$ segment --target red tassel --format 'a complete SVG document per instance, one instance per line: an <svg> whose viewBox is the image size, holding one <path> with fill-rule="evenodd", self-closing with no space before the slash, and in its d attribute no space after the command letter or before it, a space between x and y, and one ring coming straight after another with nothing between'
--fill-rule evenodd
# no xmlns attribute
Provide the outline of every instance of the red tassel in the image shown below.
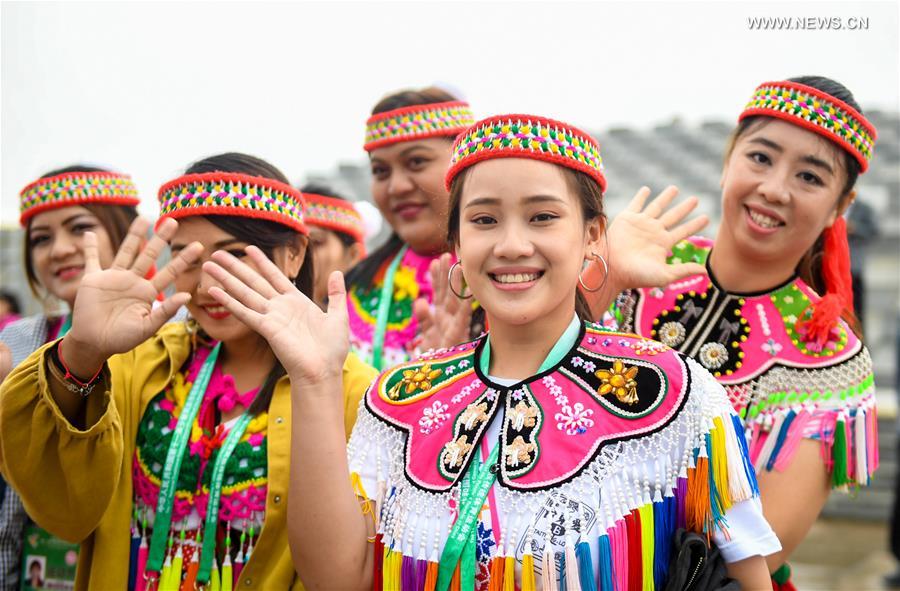
<svg viewBox="0 0 900 591"><path fill-rule="evenodd" d="M640 516L637 509L633 509L625 518L627 533L628 555L628 591L641 591L643 586L642 575L642 548Z"/></svg>
<svg viewBox="0 0 900 591"><path fill-rule="evenodd" d="M850 267L850 257L845 218L839 215L833 224L823 232L824 239L822 271L826 292L820 301L813 305L812 318L798 320L797 328L803 327L806 334L804 341L814 342L823 347L828 341L830 333L844 312L853 310L853 297Z"/></svg>
<svg viewBox="0 0 900 591"><path fill-rule="evenodd" d="M383 560L384 550L383 537L381 533L375 535L374 548L374 566L373 587L373 591L382 591L383 581Z"/></svg>

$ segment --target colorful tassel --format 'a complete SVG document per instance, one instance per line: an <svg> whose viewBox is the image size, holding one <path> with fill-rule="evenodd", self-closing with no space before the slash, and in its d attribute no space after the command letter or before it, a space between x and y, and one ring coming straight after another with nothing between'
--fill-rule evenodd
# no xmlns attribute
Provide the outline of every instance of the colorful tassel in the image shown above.
<svg viewBox="0 0 900 591"><path fill-rule="evenodd" d="M172 558L171 553L167 553L159 579L159 591L170 591L170 585L172 566Z"/></svg>
<svg viewBox="0 0 900 591"><path fill-rule="evenodd" d="M145 582L146 578L146 568L149 552L149 548L146 540L146 536L142 535L138 550L136 574L136 589L141 589L146 591L146 586Z"/></svg>
<svg viewBox="0 0 900 591"><path fill-rule="evenodd" d="M564 560L565 584L560 586L567 591L580 591L581 586L579 579L579 567L575 552L574 545L567 535L564 547ZM593 577L593 573L591 573L591 580Z"/></svg>
<svg viewBox="0 0 900 591"><path fill-rule="evenodd" d="M583 541L576 545L574 551L576 558L578 569L578 576L581 591L597 591L597 585L589 542ZM608 537L606 539L608 544Z"/></svg>
<svg viewBox="0 0 900 591"><path fill-rule="evenodd" d="M686 510L688 485L688 471L683 468L681 473L677 479L676 490L676 529L687 529L687 514Z"/></svg>
<svg viewBox="0 0 900 591"><path fill-rule="evenodd" d="M516 581L515 572L516 561L513 555L507 555L504 560L504 569L503 586L502 591L516 591L515 579Z"/></svg>
<svg viewBox="0 0 900 591"><path fill-rule="evenodd" d="M854 420L854 427L853 431L855 440L854 444L855 458L854 466L855 470L856 483L862 486L867 486L869 478L869 469L867 465L866 430L866 413L865 408L861 407L856 410Z"/></svg>
<svg viewBox="0 0 900 591"><path fill-rule="evenodd" d="M502 591L505 563L504 557L498 553L490 560L489 572L488 591Z"/></svg>
<svg viewBox="0 0 900 591"><path fill-rule="evenodd" d="M209 586L210 591L221 591L221 579L218 562L214 556L213 558L212 569L211 569Z"/></svg>
<svg viewBox="0 0 900 591"><path fill-rule="evenodd" d="M400 563L401 561L401 572L400 577L401 585L401 589L409 589L413 590L416 589L416 568L415 559L411 556L401 554Z"/></svg>
<svg viewBox="0 0 900 591"><path fill-rule="evenodd" d="M712 532L709 526L711 521L711 503L709 486L710 480L707 454L705 446L701 446L699 456L694 467L688 469L688 477L687 496L685 508L687 529L699 534L706 534L708 541Z"/></svg>
<svg viewBox="0 0 900 591"><path fill-rule="evenodd" d="M832 482L834 487L841 487L845 486L851 482L849 474L847 421L842 413L835 424L834 433L834 441L832 449L833 468L832 471Z"/></svg>
<svg viewBox="0 0 900 591"><path fill-rule="evenodd" d="M182 578L183 568L183 551L184 539L182 530L182 537L174 558L172 562L172 566L170 574L170 578L167 587L173 591L177 591L179 589Z"/></svg>
<svg viewBox="0 0 900 591"><path fill-rule="evenodd" d="M141 542L141 537L136 525L132 525L132 533L129 556L129 566L128 589L130 591L136 590L138 563L138 555Z"/></svg>
<svg viewBox="0 0 900 591"><path fill-rule="evenodd" d="M782 421L767 461L766 464L766 470L772 470L791 429L791 426L798 414L793 410L789 410Z"/></svg>
<svg viewBox="0 0 900 591"><path fill-rule="evenodd" d="M617 591L628 591L628 551L627 524L624 518L617 521L615 529L616 539L616 544L613 546L614 550L614 560L616 579L617 582L616 587Z"/></svg>
<svg viewBox="0 0 900 591"><path fill-rule="evenodd" d="M543 591L558 591L557 585L556 566L553 555L549 547L549 540L545 545L542 561L542 573L541 571L542 587Z"/></svg>
<svg viewBox="0 0 900 591"><path fill-rule="evenodd" d="M221 570L221 591L232 591L233 587L233 565L230 556L229 547L230 545L226 543L226 549Z"/></svg>
<svg viewBox="0 0 900 591"><path fill-rule="evenodd" d="M374 550L374 566L373 587L373 591L382 591L383 587L383 568L384 550L383 536L381 533L377 533L375 537L373 552Z"/></svg>
<svg viewBox="0 0 900 591"><path fill-rule="evenodd" d="M193 553L186 570L186 574L184 579L180 586L180 591L194 591L199 567L199 562L200 546L199 545Z"/></svg>
<svg viewBox="0 0 900 591"><path fill-rule="evenodd" d="M415 588L414 586L415 591L424 590L427 576L428 562L425 558L420 558L416 560Z"/></svg>
<svg viewBox="0 0 900 591"><path fill-rule="evenodd" d="M599 563L598 567L599 581L599 591L615 591L613 579L612 543L608 534L605 533L600 535L598 540L599 554Z"/></svg>
<svg viewBox="0 0 900 591"><path fill-rule="evenodd" d="M666 550L671 541L668 520L668 509L664 500L659 501L652 504L654 528L653 547L653 552L654 558L652 570L652 580L656 588L662 588L662 581L664 581L664 575L663 571L668 557Z"/></svg>
<svg viewBox="0 0 900 591"><path fill-rule="evenodd" d="M628 591L642 591L642 565L641 558L642 548L640 514L637 509L633 509L625 518L627 532L628 548L627 558L628 568Z"/></svg>
<svg viewBox="0 0 900 591"><path fill-rule="evenodd" d="M438 575L438 571L439 563L435 560L428 560L423 591L435 591Z"/></svg>
<svg viewBox="0 0 900 591"><path fill-rule="evenodd" d="M651 504L644 504L638 510L640 516L641 534L641 558L642 570L641 568L642 583L641 587L643 591L653 591L654 579L654 575L653 566L654 562L655 534L654 530L655 526L654 513L653 508Z"/></svg>
<svg viewBox="0 0 900 591"><path fill-rule="evenodd" d="M736 415L731 416L735 435L735 439L742 451L741 455L744 471L744 475L750 486L750 497L758 496L759 492L756 477L756 473L753 467L752 459L746 437L741 436L743 428L740 418Z"/></svg>
<svg viewBox="0 0 900 591"><path fill-rule="evenodd" d="M454 573L451 579L450 586L450 591L461 591L461 570L460 565L461 564L457 563Z"/></svg>
<svg viewBox="0 0 900 591"><path fill-rule="evenodd" d="M532 552L530 548L530 544L528 544L523 556L522 569L522 582L521 591L536 591L536 584L534 568L534 560Z"/></svg>

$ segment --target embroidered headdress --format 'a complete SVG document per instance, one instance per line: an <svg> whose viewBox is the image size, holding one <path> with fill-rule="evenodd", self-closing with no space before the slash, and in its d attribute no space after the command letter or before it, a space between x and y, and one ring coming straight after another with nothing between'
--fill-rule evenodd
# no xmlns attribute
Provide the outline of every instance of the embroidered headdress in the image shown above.
<svg viewBox="0 0 900 591"><path fill-rule="evenodd" d="M329 230L340 232L352 236L364 250L365 230L363 218L351 202L341 199L310 193L302 193L305 201L305 220L308 225L317 226Z"/></svg>
<svg viewBox="0 0 900 591"><path fill-rule="evenodd" d="M51 209L86 204L137 205L139 201L138 193L129 175L115 173L114 172L71 172L41 178L27 185L20 193L20 223L24 226L31 217L38 213Z"/></svg>
<svg viewBox="0 0 900 591"><path fill-rule="evenodd" d="M394 143L435 137L448 136L454 137L463 131L475 121L468 103L461 101L449 101L404 107L372 115L366 122L366 128L364 149L369 152L377 148Z"/></svg>
<svg viewBox="0 0 900 591"><path fill-rule="evenodd" d="M160 218L170 217L175 219L198 215L227 215L270 220L287 226L302 234L308 234L304 219L304 201L301 192L286 184L269 178L236 173L212 172L213 173L190 174L179 177L163 185L159 190Z"/></svg>
<svg viewBox="0 0 900 591"><path fill-rule="evenodd" d="M449 169L444 183L448 189L456 175L466 168L478 162L493 158L511 157L537 159L567 167L585 173L600 185L601 191L605 191L606 185L598 142L588 134L566 123L531 115L511 114L491 117L477 122L458 137L454 145Z"/></svg>

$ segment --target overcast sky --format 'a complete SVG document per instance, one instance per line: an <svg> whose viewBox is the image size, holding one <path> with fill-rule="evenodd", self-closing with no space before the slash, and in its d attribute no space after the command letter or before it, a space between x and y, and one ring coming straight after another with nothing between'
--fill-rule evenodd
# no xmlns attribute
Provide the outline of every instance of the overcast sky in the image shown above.
<svg viewBox="0 0 900 591"><path fill-rule="evenodd" d="M845 3L685 2L496 3L430 2L229 3L219 2L22 3L2 2L2 101L0 127L0 223L17 224L19 189L49 169L77 162L101 164L132 174L143 197L142 212L154 217L158 185L180 173L190 162L213 153L234 150L256 154L279 166L295 182L310 172L330 170L338 161L361 160L364 122L373 103L395 89L439 83L462 93L480 116L503 112L534 112L600 130L619 124L645 127L680 116L690 122L711 118L734 119L759 82L803 74L826 74L848 85L864 108L898 109L898 7L896 2ZM750 31L749 17L868 18L868 30Z"/></svg>

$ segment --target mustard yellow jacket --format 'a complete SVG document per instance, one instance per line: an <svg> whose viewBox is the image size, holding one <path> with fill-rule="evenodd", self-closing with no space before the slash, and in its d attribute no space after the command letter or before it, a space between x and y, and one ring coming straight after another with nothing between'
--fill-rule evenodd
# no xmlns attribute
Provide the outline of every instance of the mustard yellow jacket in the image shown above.
<svg viewBox="0 0 900 591"><path fill-rule="evenodd" d="M130 523L133 506L132 461L139 422L149 402L165 388L190 354L190 338L180 322L163 326L159 333L133 350L110 358L106 392L97 390L88 397L86 427L83 431L68 423L55 404L49 390L45 356L52 343L38 349L9 375L0 388L0 467L8 481L19 492L30 516L42 527L61 538L81 544L75 589L122 590L128 588ZM293 567L288 544L286 520L290 463L291 415L290 381L285 376L277 383L268 411L268 487L264 525L253 553L241 574L240 589L303 589ZM378 373L351 353L343 367L345 427L348 438L356 418L358 402Z"/></svg>

